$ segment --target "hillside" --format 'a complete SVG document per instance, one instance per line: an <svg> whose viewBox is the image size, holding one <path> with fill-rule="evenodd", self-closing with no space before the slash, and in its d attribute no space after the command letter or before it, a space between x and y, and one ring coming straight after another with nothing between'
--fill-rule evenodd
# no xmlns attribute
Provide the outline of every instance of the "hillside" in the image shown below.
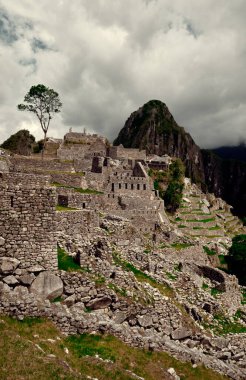
<svg viewBox="0 0 246 380"><path fill-rule="evenodd" d="M192 380L199 378L209 380L226 380L227 378L201 366L194 367L190 364L181 362L164 353L155 353L132 348L113 337L104 335L85 334L80 336L64 337L55 327L52 323L41 319L26 319L19 321L1 316L0 325L1 338L0 343L0 374L1 380L18 380L22 379L37 380L47 379L82 380L96 378L103 380L132 380L136 379L155 380L168 380L173 378L171 374L176 373L181 379Z"/></svg>
<svg viewBox="0 0 246 380"><path fill-rule="evenodd" d="M233 216L227 202L203 191L183 175L182 163L175 158L167 157L163 160L138 149L108 147L107 142L101 136L71 132L60 142L54 142L60 147L42 160L40 156L3 156L5 165L0 177L0 314L18 318L25 325L26 318L41 318L52 321L67 338L62 338L62 347L52 352L57 340L48 337L49 326L44 321L43 332L47 337L29 336L28 348L35 338L43 356L48 351L48 360L59 358L50 376L70 377L59 367L70 368L69 376L89 376L100 379L111 378L160 379L192 379L194 375L206 379L211 375L199 372L202 363L206 368L235 380L245 379L245 358L246 320L245 289L239 285L237 278L227 273L226 258L234 234L244 234L245 230L238 218ZM164 191L169 181L182 180L182 191L175 214L168 214L159 192ZM71 357L71 364L65 348L75 355L93 355L92 366L89 358L81 364ZM7 357L18 354L18 345L13 341L13 350ZM7 370L11 370L11 361L3 355ZM165 359L165 365L159 374L160 362ZM11 337L13 325L4 336ZM41 359L42 371L50 371L45 366ZM38 355L34 348L33 365ZM174 367L176 372L165 371ZM65 141L69 137L69 150ZM22 352L26 345L20 344ZM102 361L99 357L114 362ZM135 372L125 374L126 370ZM125 361L130 356L131 362Z"/></svg>
<svg viewBox="0 0 246 380"><path fill-rule="evenodd" d="M191 136L181 127L176 122L165 104L158 100L151 100L145 104L138 110L132 113L119 133L118 137L114 140L114 145L124 144L122 145L129 148L145 148L149 154L167 155L178 157L183 161L186 167L186 175L196 183L201 184L202 188L222 198L234 207L234 212L238 215L246 215L246 203L245 199L246 189L246 168L245 163L232 160L225 160L218 156L207 150L201 150L195 143ZM226 158L233 158L232 150L228 151ZM242 152L239 154L244 154L245 148L242 147ZM216 152L222 154L222 149Z"/></svg>

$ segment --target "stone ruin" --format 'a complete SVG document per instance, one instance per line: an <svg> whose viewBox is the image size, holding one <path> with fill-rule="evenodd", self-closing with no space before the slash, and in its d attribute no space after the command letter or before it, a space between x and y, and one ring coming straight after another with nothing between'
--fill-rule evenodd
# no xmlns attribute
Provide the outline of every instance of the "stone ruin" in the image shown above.
<svg viewBox="0 0 246 380"><path fill-rule="evenodd" d="M246 378L245 347L245 334L219 338L204 329L204 323L214 323L214 317L220 314L232 319L236 311L240 308L242 317L239 322L246 323L246 310L241 304L241 294L237 279L214 267L213 260L204 253L203 245L216 244L220 249L231 240L226 227L233 219L228 205L210 195L206 195L187 181L182 206L172 219L166 215L163 202L148 175L148 168L167 170L172 158L147 157L145 152L121 147L109 147L106 140L96 135L80 134L70 131L59 145L56 157L47 157L42 161L34 157L9 157L0 175L0 312L22 318L26 316L44 316L53 320L63 332L71 334L95 331L113 334L132 345L153 350L165 350L178 358L204 364L236 380ZM67 272L58 268L57 245L80 265L83 271ZM209 234L218 222L222 232L216 238ZM207 214L213 221L201 226ZM198 227L201 235L197 238L192 232ZM219 293L215 298L209 290L216 289ZM60 302L50 302L60 296Z"/></svg>

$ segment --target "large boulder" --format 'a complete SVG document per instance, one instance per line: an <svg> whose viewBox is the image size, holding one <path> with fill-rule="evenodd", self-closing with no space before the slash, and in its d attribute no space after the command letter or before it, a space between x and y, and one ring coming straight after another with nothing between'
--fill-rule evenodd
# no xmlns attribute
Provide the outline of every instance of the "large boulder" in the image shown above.
<svg viewBox="0 0 246 380"><path fill-rule="evenodd" d="M112 303L112 298L106 295L99 298L96 298L87 303L86 306L87 307L93 310L101 309L106 308Z"/></svg>
<svg viewBox="0 0 246 380"><path fill-rule="evenodd" d="M7 275L13 273L16 269L20 263L20 261L14 258L8 257L3 257L1 258L0 259L0 274L2 274Z"/></svg>
<svg viewBox="0 0 246 380"><path fill-rule="evenodd" d="M44 271L46 272L41 272L37 277L32 283L30 290L33 293L46 299L52 300L62 295L63 291L63 283L61 279L59 277L48 271Z"/></svg>

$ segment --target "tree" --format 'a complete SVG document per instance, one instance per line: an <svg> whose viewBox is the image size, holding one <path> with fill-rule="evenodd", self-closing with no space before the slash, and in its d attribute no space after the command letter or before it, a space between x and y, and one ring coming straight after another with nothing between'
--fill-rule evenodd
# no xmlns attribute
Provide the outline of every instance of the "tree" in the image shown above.
<svg viewBox="0 0 246 380"><path fill-rule="evenodd" d="M232 245L229 250L228 254L229 255L225 257L228 265L228 269L229 273L236 275L241 285L246 285L246 236L245 234L241 234L234 237L233 237L232 241Z"/></svg>
<svg viewBox="0 0 246 380"><path fill-rule="evenodd" d="M184 186L184 178L185 168L181 160L179 158L172 162L172 163L169 168L169 182L168 186L164 195L164 199L166 208L168 210L173 214L180 205L182 198L182 194Z"/></svg>
<svg viewBox="0 0 246 380"><path fill-rule="evenodd" d="M22 111L26 111L33 112L37 117L39 121L44 134L44 143L42 153L43 158L43 153L45 149L46 141L46 137L49 126L54 113L60 112L62 104L59 98L59 94L53 90L41 84L35 85L37 86L32 86L28 93L25 95L24 100L25 104L18 104L18 110Z"/></svg>

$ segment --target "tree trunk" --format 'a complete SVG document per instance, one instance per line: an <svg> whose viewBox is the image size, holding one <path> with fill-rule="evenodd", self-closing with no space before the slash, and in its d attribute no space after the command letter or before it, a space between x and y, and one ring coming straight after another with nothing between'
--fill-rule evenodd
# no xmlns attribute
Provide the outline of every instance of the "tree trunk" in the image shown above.
<svg viewBox="0 0 246 380"><path fill-rule="evenodd" d="M44 153L46 145L46 136L47 132L44 132L44 141L42 151L42 161L44 158Z"/></svg>

